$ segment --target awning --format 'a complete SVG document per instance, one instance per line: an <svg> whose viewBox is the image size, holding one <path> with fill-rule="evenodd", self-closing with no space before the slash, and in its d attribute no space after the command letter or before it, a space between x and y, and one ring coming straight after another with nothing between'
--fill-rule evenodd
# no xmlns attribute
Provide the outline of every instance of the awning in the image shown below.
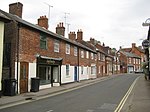
<svg viewBox="0 0 150 112"><path fill-rule="evenodd" d="M43 56L40 56L40 58L45 59L54 60L58 61L62 61L64 59L62 58L55 58Z"/></svg>

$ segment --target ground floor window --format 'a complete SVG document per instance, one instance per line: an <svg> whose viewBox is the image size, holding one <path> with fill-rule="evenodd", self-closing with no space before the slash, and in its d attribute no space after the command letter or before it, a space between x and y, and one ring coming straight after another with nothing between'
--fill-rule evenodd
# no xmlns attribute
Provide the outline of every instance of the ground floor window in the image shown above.
<svg viewBox="0 0 150 112"><path fill-rule="evenodd" d="M96 66L91 66L91 74L94 75L96 74Z"/></svg>
<svg viewBox="0 0 150 112"><path fill-rule="evenodd" d="M41 85L51 83L51 67L41 66L39 66L39 73L40 83Z"/></svg>

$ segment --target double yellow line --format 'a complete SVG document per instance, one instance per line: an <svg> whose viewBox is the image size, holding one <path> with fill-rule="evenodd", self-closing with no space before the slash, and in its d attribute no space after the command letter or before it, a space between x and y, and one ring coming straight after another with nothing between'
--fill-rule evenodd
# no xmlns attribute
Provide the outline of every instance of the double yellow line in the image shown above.
<svg viewBox="0 0 150 112"><path fill-rule="evenodd" d="M119 104L114 112L120 112L124 105L126 101L134 87L136 83L139 78L138 76L135 81L134 81L125 95Z"/></svg>

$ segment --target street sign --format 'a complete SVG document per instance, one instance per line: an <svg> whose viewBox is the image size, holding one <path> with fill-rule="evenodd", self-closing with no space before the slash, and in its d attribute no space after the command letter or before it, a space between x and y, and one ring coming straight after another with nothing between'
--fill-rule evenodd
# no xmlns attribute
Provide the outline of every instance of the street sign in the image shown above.
<svg viewBox="0 0 150 112"><path fill-rule="evenodd" d="M142 45L144 48L145 49L147 49L149 46L150 45L149 40L145 39L147 40L143 40Z"/></svg>

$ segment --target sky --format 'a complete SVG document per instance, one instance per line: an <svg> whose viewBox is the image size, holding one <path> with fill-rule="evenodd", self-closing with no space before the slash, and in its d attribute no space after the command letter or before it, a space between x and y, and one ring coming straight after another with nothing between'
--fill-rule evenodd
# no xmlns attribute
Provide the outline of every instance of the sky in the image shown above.
<svg viewBox="0 0 150 112"><path fill-rule="evenodd" d="M106 46L111 46L109 47L119 49L120 45L123 48L131 47L131 43L136 43L137 46L141 46L142 41L147 38L148 27L143 27L142 24L144 22L149 18L150 18L150 0L1 0L0 7L0 9L5 11L8 12L9 10L9 4L17 2L19 2L23 3L23 16L22 18L27 21L34 24L37 24L37 19L41 16L42 16L46 15L49 19L49 30L53 32L55 32L56 25L60 22L64 22L64 24L66 28L66 38L68 32L73 31L77 32L80 28L83 32L83 39L86 41L90 40L90 38L94 38L102 43L105 43ZM49 6L53 6L49 8Z"/></svg>

